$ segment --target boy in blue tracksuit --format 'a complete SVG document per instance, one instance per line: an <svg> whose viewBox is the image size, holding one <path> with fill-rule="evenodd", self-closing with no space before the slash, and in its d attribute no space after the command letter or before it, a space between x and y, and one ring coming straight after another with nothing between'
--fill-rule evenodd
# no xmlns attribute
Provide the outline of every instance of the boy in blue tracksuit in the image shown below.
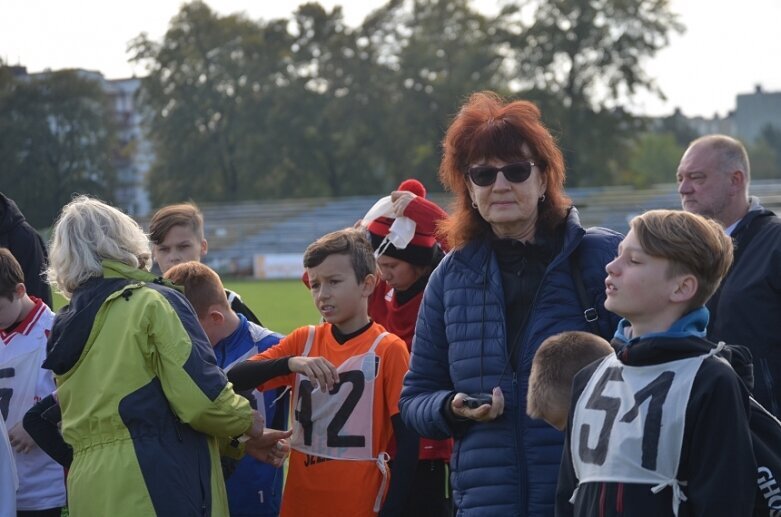
<svg viewBox="0 0 781 517"><path fill-rule="evenodd" d="M230 306L218 275L207 266L197 262L188 262L171 267L164 276L176 284L184 287L185 295L193 306L200 322L213 348L219 367L226 371L233 366L277 344L282 336L248 320L244 315L236 313ZM225 478L231 517L277 516L279 512L282 489L283 475L280 466L286 455L288 448L286 443L270 451L266 464L247 455L235 464L227 467L223 464L224 470L236 469ZM264 416L267 427L282 429L286 427L288 401L286 396L276 400L279 396L278 391L260 392L253 390L244 394L255 408Z"/></svg>

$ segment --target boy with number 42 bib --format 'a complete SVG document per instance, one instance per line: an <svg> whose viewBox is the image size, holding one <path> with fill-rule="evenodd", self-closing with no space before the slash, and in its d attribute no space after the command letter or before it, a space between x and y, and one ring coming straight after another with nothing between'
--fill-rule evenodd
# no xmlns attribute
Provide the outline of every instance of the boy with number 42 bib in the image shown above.
<svg viewBox="0 0 781 517"><path fill-rule="evenodd" d="M749 393L739 377L727 363L714 356L724 347L705 340L708 312L704 306L732 263L732 243L717 223L686 212L655 210L634 218L614 260L607 265L605 308L623 317L611 344L618 351L580 371L575 377L556 501L556 516L713 516L736 517L753 515L757 473L749 427Z"/></svg>
<svg viewBox="0 0 781 517"><path fill-rule="evenodd" d="M401 422L398 405L403 379L409 365L409 354L403 340L368 318L368 300L374 290L376 265L371 245L360 230L346 229L325 235L310 245L303 256L313 299L324 320L321 325L299 328L269 349L228 371L229 378L239 390L255 387L265 390L292 385L295 411L289 468L282 503L281 517L373 516L398 514L406 496L417 458L417 436L407 431ZM392 478L387 467L386 447L393 432L396 436L398 449Z"/></svg>

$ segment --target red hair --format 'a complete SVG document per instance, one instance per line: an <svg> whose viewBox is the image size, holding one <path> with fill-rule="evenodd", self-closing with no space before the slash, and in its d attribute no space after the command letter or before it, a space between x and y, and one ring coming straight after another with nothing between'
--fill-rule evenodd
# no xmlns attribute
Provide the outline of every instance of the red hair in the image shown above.
<svg viewBox="0 0 781 517"><path fill-rule="evenodd" d="M466 173L469 166L480 161L495 159L508 162L522 158L534 159L547 182L544 201L539 204L538 224L550 231L565 218L571 201L564 191L565 169L563 156L551 134L541 121L541 114L536 105L527 101L506 102L494 92L479 92L471 95L449 127L443 142L443 157L439 171L440 180L447 189L455 194L452 215L441 223L439 229L454 249L460 249L469 242L493 233L490 226L473 207L468 190ZM525 143L532 155L527 157L523 149Z"/></svg>

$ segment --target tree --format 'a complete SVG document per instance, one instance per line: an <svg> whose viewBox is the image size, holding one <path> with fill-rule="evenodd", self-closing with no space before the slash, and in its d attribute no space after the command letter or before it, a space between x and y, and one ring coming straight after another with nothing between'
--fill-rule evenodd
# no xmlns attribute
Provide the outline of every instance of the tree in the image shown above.
<svg viewBox="0 0 781 517"><path fill-rule="evenodd" d="M184 4L174 18L162 42L156 43L143 33L130 44L132 60L146 65L148 76L142 81L142 99L147 108L151 136L155 145L156 159L149 176L151 198L156 205L187 198L207 200L232 200L252 198L255 193L245 187L255 182L254 173L271 159L271 151L267 146L256 147L265 128L256 118L270 107L271 95L278 85L288 83L286 69L289 59L291 42L283 20L261 26L240 15L218 17L203 1Z"/></svg>
<svg viewBox="0 0 781 517"><path fill-rule="evenodd" d="M640 188L646 188L658 183L670 183L674 181L676 171L681 157L684 151L684 147L678 144L673 133L643 133L636 141L630 150L627 168L623 170L619 178L622 184L628 184Z"/></svg>
<svg viewBox="0 0 781 517"><path fill-rule="evenodd" d="M694 140L700 136L691 126L686 118L678 108L672 115L662 118L661 123L661 132L669 133L673 135L677 144L685 149Z"/></svg>
<svg viewBox="0 0 781 517"><path fill-rule="evenodd" d="M390 0L354 29L345 25L340 7L327 10L317 3L301 4L290 20L252 21L241 15L220 17L199 1L184 4L160 43L141 35L130 46L135 61L145 65L150 75L143 81L142 98L147 107L156 160L149 177L153 203L157 205L186 198L210 201L286 196L346 195L385 192L412 175L436 189L441 139L451 117L471 92L489 89L509 97L524 97L540 103L545 121L560 138L573 183L610 183L623 170L643 121L621 109L619 96L655 86L642 70L642 60L666 44L668 31L680 29L665 0L594 0L588 4L575 0L511 2L494 18L475 11L470 0Z"/></svg>
<svg viewBox="0 0 781 517"><path fill-rule="evenodd" d="M51 224L62 206L76 193L90 194L112 201L116 178L114 161L116 157L115 130L110 103L99 82L76 71L65 70L15 78L5 74L0 79L0 168L2 172L2 191L24 208L26 217L35 227L45 227Z"/></svg>
<svg viewBox="0 0 781 517"><path fill-rule="evenodd" d="M357 31L346 26L340 8L336 7L329 12L316 2L300 6L293 16L292 72L289 86L277 92L275 107L268 113L269 124L280 129L274 136L276 146L284 156L275 169L282 192L297 195L330 195L339 196L371 192L377 184L376 171L380 169L383 155L377 152L380 146L378 125L383 113L383 95L387 74L373 59L372 49L361 40Z"/></svg>
<svg viewBox="0 0 781 517"><path fill-rule="evenodd" d="M619 170L611 164L611 157L625 158L632 139L643 127L634 117L620 109L623 100L643 90L662 95L654 81L643 71L644 60L653 56L669 43L669 33L684 30L676 15L671 12L668 0L532 0L524 5L524 9L508 10L506 18L516 24L515 36L509 41L515 53L515 65L511 74L520 92L529 92L541 105L544 116L551 126L561 128L562 144L568 163L571 181L577 184L608 184L614 179ZM534 20L526 25L525 19Z"/></svg>
<svg viewBox="0 0 781 517"><path fill-rule="evenodd" d="M430 187L438 186L437 174L440 157L440 143L451 117L472 92L489 89L504 93L509 92L500 73L504 58L500 50L501 42L498 19L489 18L476 11L468 0L391 0L364 21L363 35L376 49L378 62L389 70L390 82L386 87L385 105L389 108L379 128L387 154L386 173L396 186L402 179L412 176L419 178Z"/></svg>

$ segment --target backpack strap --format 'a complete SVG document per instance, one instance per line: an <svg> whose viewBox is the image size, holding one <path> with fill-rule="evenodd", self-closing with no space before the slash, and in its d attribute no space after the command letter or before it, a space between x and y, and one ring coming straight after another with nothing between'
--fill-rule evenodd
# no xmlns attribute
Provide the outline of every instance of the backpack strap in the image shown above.
<svg viewBox="0 0 781 517"><path fill-rule="evenodd" d="M572 276L583 312L584 318L592 332L597 335L601 335L600 329L598 323L599 315L594 303L594 300L589 298L585 285L580 267L579 258L580 250L578 246L569 257L570 267Z"/></svg>

